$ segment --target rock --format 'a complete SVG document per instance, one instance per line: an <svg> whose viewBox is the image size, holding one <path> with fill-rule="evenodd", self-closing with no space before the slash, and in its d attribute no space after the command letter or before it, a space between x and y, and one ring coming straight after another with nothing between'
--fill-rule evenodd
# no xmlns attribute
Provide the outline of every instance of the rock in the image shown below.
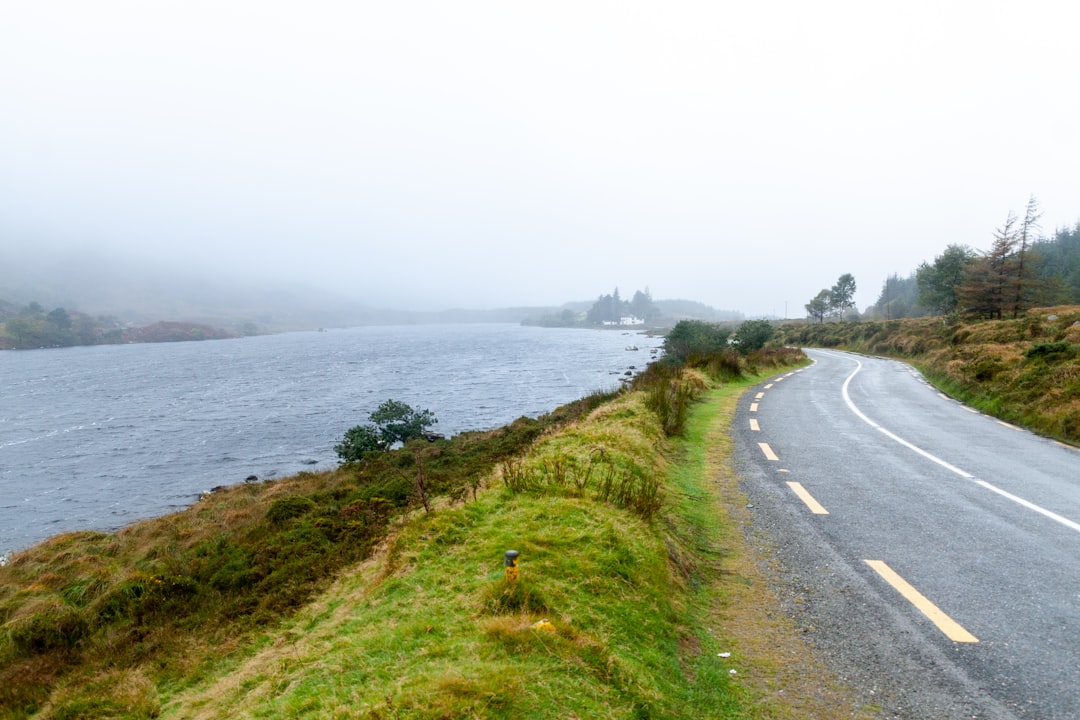
<svg viewBox="0 0 1080 720"><path fill-rule="evenodd" d="M257 482L258 480L258 476L253 474L246 477L245 480L246 483L250 483Z"/></svg>
<svg viewBox="0 0 1080 720"><path fill-rule="evenodd" d="M1048 315L1046 319L1049 321L1055 321L1059 319L1059 316L1055 314L1050 314L1052 315Z"/></svg>
<svg viewBox="0 0 1080 720"><path fill-rule="evenodd" d="M307 465L314 465L318 464L318 460L314 459L306 459L302 461L302 464Z"/></svg>

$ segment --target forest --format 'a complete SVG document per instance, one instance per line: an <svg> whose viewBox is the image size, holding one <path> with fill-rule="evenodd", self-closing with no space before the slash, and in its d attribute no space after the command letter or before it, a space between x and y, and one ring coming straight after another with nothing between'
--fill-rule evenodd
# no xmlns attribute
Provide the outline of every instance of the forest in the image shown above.
<svg viewBox="0 0 1080 720"><path fill-rule="evenodd" d="M935 315L955 315L973 318L998 319L1018 316L1029 308L1080 304L1080 224L1056 230L1050 238L1038 235L1040 212L1036 198L1030 198L1022 218L1010 213L994 232L990 249L981 252L962 244L950 244L931 262L925 261L906 276L893 273L884 282L879 298L863 315L863 319L889 319Z"/></svg>

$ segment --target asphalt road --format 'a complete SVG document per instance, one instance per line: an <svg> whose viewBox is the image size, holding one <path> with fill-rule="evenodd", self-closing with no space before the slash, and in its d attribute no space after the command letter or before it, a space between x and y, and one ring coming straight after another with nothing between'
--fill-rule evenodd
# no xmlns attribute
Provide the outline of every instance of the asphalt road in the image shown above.
<svg viewBox="0 0 1080 720"><path fill-rule="evenodd" d="M1080 452L981 415L938 393L909 366L894 361L832 351L807 351L814 365L764 382L745 396L734 421L740 471L755 521L749 536L769 560L781 599L823 660L870 705L889 718L1027 718L1048 720L1080 718Z"/></svg>

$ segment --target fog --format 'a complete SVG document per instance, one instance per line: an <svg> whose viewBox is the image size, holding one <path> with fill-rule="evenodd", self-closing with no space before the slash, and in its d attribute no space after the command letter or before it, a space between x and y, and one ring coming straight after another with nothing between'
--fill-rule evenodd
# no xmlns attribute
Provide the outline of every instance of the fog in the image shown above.
<svg viewBox="0 0 1080 720"><path fill-rule="evenodd" d="M311 284L372 306L417 309L549 305L649 287L656 298L688 298L754 315L803 316L803 304L843 273L855 274L860 309L874 302L888 273L906 274L953 242L988 248L994 228L1035 194L1044 210L1044 232L1080 221L1078 50L1080 7L1064 2L690 2L234 2L8 0L0 22L0 238L9 258L88 249L186 273L205 271L262 284Z"/></svg>

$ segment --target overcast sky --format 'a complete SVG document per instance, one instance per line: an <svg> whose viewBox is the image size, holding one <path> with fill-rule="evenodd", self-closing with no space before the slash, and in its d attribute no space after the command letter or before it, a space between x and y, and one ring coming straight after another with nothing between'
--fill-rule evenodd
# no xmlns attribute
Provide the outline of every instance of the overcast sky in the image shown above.
<svg viewBox="0 0 1080 720"><path fill-rule="evenodd" d="M860 309L875 301L888 273L906 274L953 242L988 248L994 228L1035 194L1042 206L1044 232L1080 222L1079 4L1062 0L984 1L589 2L450 2L0 0L0 242L21 251L52 245L89 246L189 267L212 263L249 276L317 282L377 306L425 309L559 303L649 287L656 298L687 298L756 315L804 316L804 303L847 271L856 276Z"/></svg>

